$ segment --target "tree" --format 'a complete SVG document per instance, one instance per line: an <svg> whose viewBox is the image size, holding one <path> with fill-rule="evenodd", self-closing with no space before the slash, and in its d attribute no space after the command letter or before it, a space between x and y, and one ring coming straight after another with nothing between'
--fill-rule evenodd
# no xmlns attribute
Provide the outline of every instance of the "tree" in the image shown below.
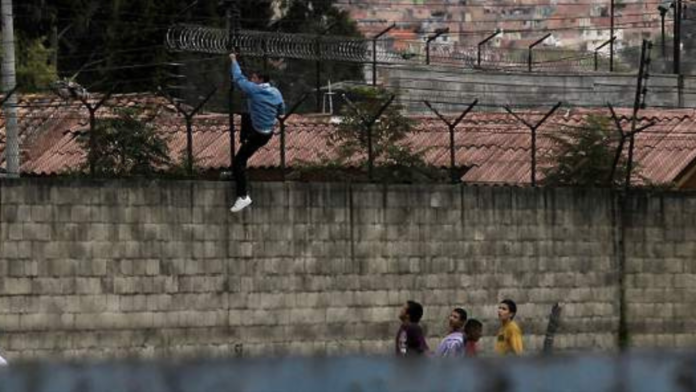
<svg viewBox="0 0 696 392"><path fill-rule="evenodd" d="M115 109L116 116L112 118L98 119L94 135L95 155L95 174L104 177L153 176L157 171L166 170L171 163L167 142L146 119L143 119L140 113L132 109ZM89 134L79 134L77 141L85 151L89 151ZM82 167L82 171L89 169L89 163L85 162Z"/></svg>
<svg viewBox="0 0 696 392"><path fill-rule="evenodd" d="M56 53L58 77L71 79L93 92L108 91L118 82L118 92L128 92L154 90L159 86L176 88L178 97L191 101L212 85L219 86L229 82L227 57L185 53L172 53L164 46L167 30L176 23L188 23L219 28L226 27L225 3L219 0L123 0L107 2L100 0L24 0L17 3L17 29L31 39L47 37L44 45ZM309 0L238 0L241 10L241 29L316 34L327 27L333 26L328 35L360 36L356 24L350 20L347 12L339 10L332 0L313 1ZM304 93L315 89L315 65L313 61L287 60L278 62L279 66L270 68L271 75L283 92L288 102L294 102ZM363 79L362 65L323 61L320 85L345 80ZM225 89L211 102L211 106L224 110L226 100ZM246 69L261 68L261 60L242 57ZM280 5L280 12L276 13L276 5Z"/></svg>
<svg viewBox="0 0 696 392"><path fill-rule="evenodd" d="M371 128L372 145L375 171L374 180L390 182L425 182L447 180L447 172L427 166L423 158L423 151L417 152L407 139L408 135L414 131L414 121L401 114L403 108L397 104L391 104ZM374 118L383 105L388 102L392 93L383 89L367 88L356 88L347 92L354 106L343 106L341 121L334 133L329 135L328 145L334 149L335 157L324 156L319 167L308 167L309 171L315 170L334 171L329 175L335 179L335 175L349 175L347 168L358 166L363 169L363 173L354 179L364 179L364 171L368 164L368 146L370 142L365 122L366 119Z"/></svg>
<svg viewBox="0 0 696 392"><path fill-rule="evenodd" d="M108 90L118 82L120 92L152 90L165 83L172 70L169 64L178 59L178 54L169 52L164 44L167 30L176 23L192 23L214 27L223 27L225 23L225 11L218 0L130 0L111 1L91 0L24 0L17 5L17 13L23 17L17 19L17 29L31 39L41 37L54 37L48 41L58 42L58 56L58 71L61 77L75 78L81 85L89 86L91 90ZM256 28L267 25L272 11L270 1L241 0L242 10L242 28ZM190 59L192 65L201 57ZM222 75L224 67L219 67Z"/></svg>
<svg viewBox="0 0 696 392"><path fill-rule="evenodd" d="M543 183L548 186L588 186L593 187L618 186L624 183L628 163L622 154L614 172L614 177L610 179L618 144L617 135L610 118L596 115L590 115L581 127L564 129L563 135L552 135L548 136L557 144L547 161L552 166L544 171L545 175Z"/></svg>
<svg viewBox="0 0 696 392"><path fill-rule="evenodd" d="M51 50L45 47L41 38L31 39L27 39L17 35L18 41L17 59L17 84L21 91L32 92L47 88L53 82L57 79L57 72L55 66L50 62L51 56Z"/></svg>

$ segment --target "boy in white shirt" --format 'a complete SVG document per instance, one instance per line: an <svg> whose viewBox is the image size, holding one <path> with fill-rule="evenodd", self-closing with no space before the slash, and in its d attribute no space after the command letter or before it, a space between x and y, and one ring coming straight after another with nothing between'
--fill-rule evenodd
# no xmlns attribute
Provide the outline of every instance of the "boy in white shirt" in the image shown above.
<svg viewBox="0 0 696 392"><path fill-rule="evenodd" d="M442 340L436 351L435 356L440 357L460 357L464 356L465 338L462 329L467 319L467 314L465 310L461 308L455 308L451 313L448 320L448 329L449 334Z"/></svg>

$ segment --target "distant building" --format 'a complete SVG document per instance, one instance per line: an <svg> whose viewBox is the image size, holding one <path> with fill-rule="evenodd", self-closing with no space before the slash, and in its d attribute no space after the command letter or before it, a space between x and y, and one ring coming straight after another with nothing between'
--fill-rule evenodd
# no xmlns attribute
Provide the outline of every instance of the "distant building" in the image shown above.
<svg viewBox="0 0 696 392"><path fill-rule="evenodd" d="M401 30L410 30L422 37L438 28L449 27L452 32L441 40L464 46L472 46L499 27L505 32L497 40L497 45L504 47L524 47L524 43L516 44L517 40L532 40L552 31L555 42L551 45L569 49L592 50L611 38L609 1L581 2L576 4L566 1L549 0L547 5L539 5L539 0L429 0L425 3L417 0L410 2L401 0L395 4L382 0L354 0L348 3L343 2L340 6L349 11L361 30L368 36L373 35L392 23L397 23ZM615 33L617 46L639 46L642 39L660 36L660 17L654 2L617 2L615 8Z"/></svg>

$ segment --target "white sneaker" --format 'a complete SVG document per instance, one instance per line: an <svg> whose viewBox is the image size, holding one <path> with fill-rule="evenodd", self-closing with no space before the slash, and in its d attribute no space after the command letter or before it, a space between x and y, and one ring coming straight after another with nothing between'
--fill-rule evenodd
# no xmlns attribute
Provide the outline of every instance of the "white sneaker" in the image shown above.
<svg viewBox="0 0 696 392"><path fill-rule="evenodd" d="M231 212L236 213L241 211L245 208L249 206L252 202L251 198L248 196L244 196L246 197L238 197L233 205L230 210Z"/></svg>

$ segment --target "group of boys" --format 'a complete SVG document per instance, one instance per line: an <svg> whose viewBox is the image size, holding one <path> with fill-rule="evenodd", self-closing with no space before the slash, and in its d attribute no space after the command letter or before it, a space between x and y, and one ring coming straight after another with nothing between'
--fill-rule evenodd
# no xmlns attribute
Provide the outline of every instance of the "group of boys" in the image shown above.
<svg viewBox="0 0 696 392"><path fill-rule="evenodd" d="M423 308L420 303L408 300L401 310L399 316L401 325L397 333L395 345L397 356L412 356L431 355L437 357L477 357L478 349L477 345L482 333L482 323L475 319L468 319L466 310L459 308L453 309L448 319L448 333L438 346L434 353L431 353L424 336L423 330L419 323L423 315Z"/></svg>

